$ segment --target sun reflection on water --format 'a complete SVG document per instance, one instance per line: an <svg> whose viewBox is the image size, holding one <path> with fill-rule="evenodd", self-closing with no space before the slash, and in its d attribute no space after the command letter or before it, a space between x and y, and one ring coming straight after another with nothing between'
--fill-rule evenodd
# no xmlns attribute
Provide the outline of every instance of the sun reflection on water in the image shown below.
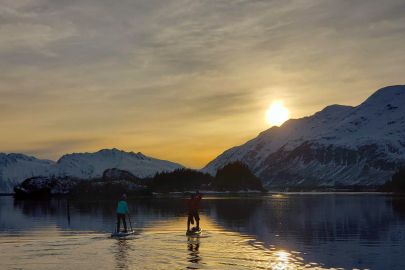
<svg viewBox="0 0 405 270"><path fill-rule="evenodd" d="M275 252L274 251L274 256L276 260L276 261L272 267L273 269L280 270L284 270L289 269L289 253L283 250L279 250Z"/></svg>
<svg viewBox="0 0 405 270"><path fill-rule="evenodd" d="M297 251L289 251L285 249L279 249L273 246L269 247L265 247L262 242L258 241L252 236L226 230L207 215L201 214L203 233L200 237L186 237L185 242L187 249L186 262L189 263L186 269L264 269L281 270L304 269L327 269L318 264L305 263L301 253ZM158 231L166 237L170 238L169 232L176 235L183 234L183 231L179 232L179 228L185 227L185 218L174 218L172 219L157 223L153 226L146 229L144 233L150 236L156 235L155 232ZM171 256L175 256L178 252L178 247L171 249Z"/></svg>

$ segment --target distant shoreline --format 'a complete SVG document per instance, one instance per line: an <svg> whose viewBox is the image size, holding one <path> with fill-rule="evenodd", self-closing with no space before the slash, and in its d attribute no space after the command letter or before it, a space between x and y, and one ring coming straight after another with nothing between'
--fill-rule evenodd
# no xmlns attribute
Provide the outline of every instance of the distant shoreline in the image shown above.
<svg viewBox="0 0 405 270"><path fill-rule="evenodd" d="M208 192L201 191L202 194L208 197L211 196L219 196L223 197L238 196L245 196L252 197L257 196L257 197L269 195L281 195L285 194L298 195L315 195L338 194L345 195L349 194L358 195L375 194L386 195L405 196L405 194L396 193L392 192L380 191L364 191L337 190L333 191L278 191L256 192L217 192L212 191ZM181 192L159 193L154 193L150 195L146 195L132 196L130 197L137 198L173 198L186 196L192 192L188 191L186 192ZM49 197L41 198L18 198L21 199L29 199L36 200L58 198L78 199L80 200L86 198L71 197L68 195L55 194L55 195ZM0 197L11 197L15 195L15 193L0 193ZM109 196L104 199L111 199Z"/></svg>

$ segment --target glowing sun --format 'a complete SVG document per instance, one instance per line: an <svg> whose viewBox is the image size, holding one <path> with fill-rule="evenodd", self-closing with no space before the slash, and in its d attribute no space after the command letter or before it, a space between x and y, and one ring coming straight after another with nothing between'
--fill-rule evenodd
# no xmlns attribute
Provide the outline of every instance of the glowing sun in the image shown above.
<svg viewBox="0 0 405 270"><path fill-rule="evenodd" d="M270 125L274 126L278 126L282 125L285 121L289 119L289 110L284 106L282 102L278 101L277 102L273 102L269 107L266 112L266 120Z"/></svg>

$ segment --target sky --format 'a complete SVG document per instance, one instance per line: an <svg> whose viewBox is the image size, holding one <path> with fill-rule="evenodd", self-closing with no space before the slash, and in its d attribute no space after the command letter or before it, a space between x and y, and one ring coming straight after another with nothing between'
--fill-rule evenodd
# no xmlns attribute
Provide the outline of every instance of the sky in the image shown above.
<svg viewBox="0 0 405 270"><path fill-rule="evenodd" d="M405 1L399 0L205 0L1 0L0 5L0 152L21 152L41 158L56 159L66 153L90 151L114 147L180 163L193 168L200 168L228 148L244 143L269 127L265 117L266 110L273 101L282 101L294 119L313 114L330 104L358 105L379 88L395 84L404 84L405 72Z"/></svg>

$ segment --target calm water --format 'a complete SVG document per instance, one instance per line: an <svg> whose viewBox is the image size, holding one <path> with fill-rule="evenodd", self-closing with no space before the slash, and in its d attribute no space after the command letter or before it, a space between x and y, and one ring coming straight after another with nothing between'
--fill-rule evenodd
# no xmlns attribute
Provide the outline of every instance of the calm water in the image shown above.
<svg viewBox="0 0 405 270"><path fill-rule="evenodd" d="M405 199L373 194L315 194L311 195L285 194L260 197L241 197L237 198L205 197L202 206L202 221L203 235L199 238L186 238L185 233L185 202L181 199L151 199L133 200L129 202L132 224L137 232L132 238L124 240L110 239L109 235L115 224L115 202L54 200L46 201L17 201L10 197L0 197L0 269L151 269L405 269Z"/></svg>

